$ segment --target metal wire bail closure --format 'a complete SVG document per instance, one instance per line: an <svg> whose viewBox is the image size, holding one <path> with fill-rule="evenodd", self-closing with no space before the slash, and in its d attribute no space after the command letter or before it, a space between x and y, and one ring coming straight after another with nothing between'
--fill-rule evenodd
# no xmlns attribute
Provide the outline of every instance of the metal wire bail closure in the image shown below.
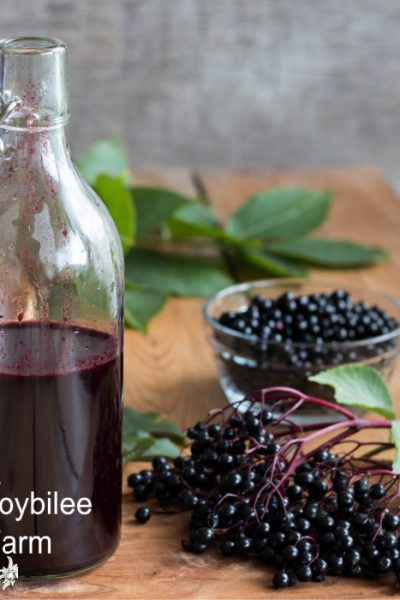
<svg viewBox="0 0 400 600"><path fill-rule="evenodd" d="M20 108L22 103L20 98L16 97L10 100L10 101L5 107L0 114L0 125L2 125L5 120L11 115L11 113Z"/></svg>
<svg viewBox="0 0 400 600"><path fill-rule="evenodd" d="M14 97L6 104L4 108L0 113L0 127L13 112L21 108L22 102L20 98ZM15 149L12 145L5 145L1 136L0 138L0 161L6 161L10 159L12 154Z"/></svg>

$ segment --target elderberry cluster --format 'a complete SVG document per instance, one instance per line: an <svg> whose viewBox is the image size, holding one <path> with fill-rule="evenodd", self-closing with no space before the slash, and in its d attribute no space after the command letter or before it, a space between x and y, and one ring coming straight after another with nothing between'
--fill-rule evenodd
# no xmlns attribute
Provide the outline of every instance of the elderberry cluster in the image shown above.
<svg viewBox="0 0 400 600"><path fill-rule="evenodd" d="M296 432L279 427L271 412L263 406L257 410L252 405L246 413L234 411L221 423L207 421L198 423L186 432L191 440L190 456L178 456L171 465L163 456L154 460L152 469L129 475L128 481L135 499L142 502L154 496L161 507L174 505L191 512L188 536L180 542L185 551L197 554L205 552L211 544L218 544L223 555L240 558L251 557L275 568L273 586L280 588L308 581L322 582L327 575L374 578L392 571L400 581L400 543L399 538L400 518L391 501L398 493L398 478L366 475L365 465L353 456L337 454L329 443L310 454L293 455L287 449ZM147 509L143 515L143 523L151 513Z"/></svg>
<svg viewBox="0 0 400 600"><path fill-rule="evenodd" d="M295 297L292 292L287 292L275 299L264 298L259 296L253 297L248 308L244 311L223 313L219 320L221 324L244 334L256 336L262 340L277 342L289 341L301 343L316 343L354 341L364 340L391 332L400 325L397 321L378 306L370 306L364 302L354 302L350 294L343 290L337 290L329 295L325 293L306 295Z"/></svg>

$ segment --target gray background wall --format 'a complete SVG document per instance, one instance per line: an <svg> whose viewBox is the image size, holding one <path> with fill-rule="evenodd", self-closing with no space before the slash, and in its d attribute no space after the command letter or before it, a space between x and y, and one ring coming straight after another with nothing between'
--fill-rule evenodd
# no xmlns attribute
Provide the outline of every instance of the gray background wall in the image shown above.
<svg viewBox="0 0 400 600"><path fill-rule="evenodd" d="M0 35L45 34L61 37L70 45L70 73L73 117L70 133L75 153L79 154L92 142L113 132L120 133L129 150L132 164L136 166L245 167L268 167L273 168L377 162L400 188L400 0L1 0Z"/></svg>

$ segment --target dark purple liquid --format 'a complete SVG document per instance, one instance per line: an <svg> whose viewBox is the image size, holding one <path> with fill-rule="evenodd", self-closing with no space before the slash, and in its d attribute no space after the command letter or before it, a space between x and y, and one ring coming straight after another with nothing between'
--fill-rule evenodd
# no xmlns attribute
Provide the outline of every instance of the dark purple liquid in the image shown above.
<svg viewBox="0 0 400 600"><path fill-rule="evenodd" d="M10 323L0 328L0 497L18 497L22 502L32 492L46 500L49 492L57 491L59 498L70 497L77 501L83 497L90 498L93 507L90 515L47 515L32 516L27 510L21 522L15 522L16 512L9 516L0 515L0 567L8 564L2 550L4 536L50 536L52 544L51 554L47 554L47 544L43 544L44 554L30 553L26 542L22 553L13 555L14 562L18 564L20 574L26 576L41 576L61 574L87 567L107 557L116 547L119 540L121 504L121 355L116 340L107 334L98 331L49 323L28 322L20 324Z"/></svg>

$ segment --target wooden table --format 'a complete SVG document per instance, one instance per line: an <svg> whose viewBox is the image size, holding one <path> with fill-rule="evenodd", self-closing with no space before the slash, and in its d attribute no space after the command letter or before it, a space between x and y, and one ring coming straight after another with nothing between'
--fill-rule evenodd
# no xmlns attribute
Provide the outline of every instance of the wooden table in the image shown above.
<svg viewBox="0 0 400 600"><path fill-rule="evenodd" d="M124 520L121 543L115 555L101 567L85 575L52 583L18 583L16 589L6 591L10 597L39 599L125 599L178 600L195 598L204 600L227 599L306 598L310 600L377 599L395 595L397 589L381 581L371 582L330 577L325 584L305 584L276 593L271 587L271 571L249 560L241 562L220 557L218 552L195 556L180 551L180 539L184 535L187 516L155 516L145 527L136 525L132 519L134 508L131 497L127 492L124 502ZM185 171L136 173L136 182L161 185L193 195L202 190L223 218L252 193L275 185L288 184L320 189L327 187L337 190L332 212L323 233L385 246L392 254L392 261L370 269L344 272L323 271L324 279L359 284L399 295L400 253L400 206L394 192L377 169L362 166L348 169L327 169L305 172L205 172L193 176ZM224 401L215 373L210 349L205 340L201 312L202 301L193 299L175 299L154 321L147 336L131 331L126 331L125 376L125 402L139 409L163 412L185 426L203 416L210 407L220 406ZM400 400L400 374L392 382L392 393ZM316 270L312 277L322 276Z"/></svg>

